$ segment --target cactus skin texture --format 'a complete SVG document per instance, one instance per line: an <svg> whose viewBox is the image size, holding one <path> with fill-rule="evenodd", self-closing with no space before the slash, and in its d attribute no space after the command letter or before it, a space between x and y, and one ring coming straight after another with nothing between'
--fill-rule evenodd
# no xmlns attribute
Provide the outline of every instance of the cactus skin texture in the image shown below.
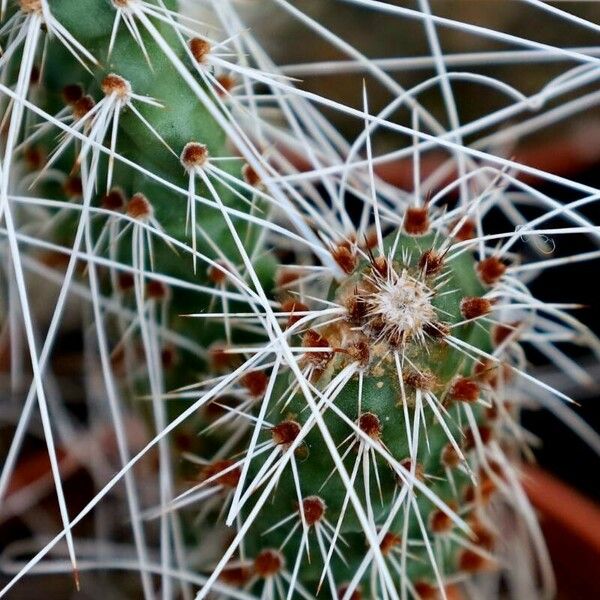
<svg viewBox="0 0 600 600"><path fill-rule="evenodd" d="M115 18L115 5L127 8L128 2L113 3L102 0L58 0L52 3L52 14L68 31L77 32L76 38L98 61L97 65L87 65L91 75L56 41L50 43L46 64L42 106L51 114L64 106L66 90L80 86L85 97L97 102L108 95L103 89L108 78L118 76L129 84L133 93L156 100L156 104L134 103L143 121L126 105L119 114L116 152L153 174L154 180L116 160L111 187L104 192L123 192L126 202L136 194L148 199L153 216L168 236L190 246L190 229L186 215L186 199L165 189L164 181L183 189L188 188L188 174L180 156L189 143L204 144L210 157L230 156L225 134L202 102L195 96L150 35L140 28L144 51L122 23L117 33L109 56L109 46ZM179 253L165 243L155 243L152 250L153 270L184 281L211 286L221 267L228 269L228 261L239 262L239 256L220 211L203 206L198 212L198 220L204 231L210 232L211 244L198 235L197 252L217 262L219 267L201 262L197 273L193 269L193 256ZM192 321L170 318L167 326L192 338L205 346L224 337L223 327L198 326ZM178 289L168 291L172 316L199 311L198 295ZM235 193L215 180L214 189L225 206L247 213L250 193L246 190ZM190 71L194 70L193 61L168 25L158 22L156 29ZM273 275L274 261L267 252L262 252L254 264L267 289ZM132 265L132 242L130 233L126 232L119 243L119 260ZM238 232L251 248L257 244L258 231L244 222L237 222ZM242 180L243 160L220 162L221 170ZM57 232L59 239L69 241L75 226L70 218L67 224ZM196 195L211 199L211 195L202 181L198 180L195 186ZM52 137L37 143L47 155L56 146ZM59 160L60 168L68 173L72 167L71 153ZM97 170L99 182L106 176L107 161L102 161ZM106 201L100 193L92 202L98 206L106 207ZM71 107L75 114L81 103L73 100ZM136 217L127 204L120 209ZM167 2L168 8L176 8L176 2ZM188 365L197 372L197 364ZM255 210L262 202L256 199Z"/></svg>
<svg viewBox="0 0 600 600"><path fill-rule="evenodd" d="M118 149L122 155L163 179L184 188L188 186L188 178L179 156L189 142L206 145L210 157L230 156L225 135L208 110L196 97L165 55L147 33L141 33L147 58L126 29L121 25L109 58L105 61L115 17L114 11L106 0L60 0L52 4L52 9L57 18L71 31L77 31L77 37L100 61L99 69L94 69L94 79L86 86L86 93L96 91L108 74L116 74L128 81L135 93L156 99L161 106L139 106L140 112L152 126L153 132L126 108L119 122ZM157 219L163 228L176 239L188 241L190 236L186 233L186 212L183 200L165 192L164 186L128 169L116 167L115 184L132 193L142 193L150 199ZM234 245L222 217L218 211L205 209L202 213L202 225L217 245L230 260L239 260ZM156 258L156 271L161 272L174 272L182 276L190 275L190 263L175 256L173 252L163 248ZM193 60L184 50L170 27L159 23L156 27L163 38L170 44L181 61L193 72ZM61 48L54 77L50 82L50 89L61 90L63 86L79 82L67 68L58 73L58 66L65 63ZM215 187L224 204L233 209L247 210L247 204L222 185L215 183ZM223 170L241 178L242 161L222 162ZM199 239L198 251L215 258L215 250ZM211 198L202 182L197 182L196 193L207 198ZM79 68L80 81L88 81L89 75ZM242 239L247 233L243 225L239 232ZM169 8L177 7L175 2L167 2ZM201 279L207 281L204 273L199 273ZM173 151L168 151L161 141Z"/></svg>
<svg viewBox="0 0 600 600"><path fill-rule="evenodd" d="M475 446L461 404L475 405L484 394L491 374L475 368L482 363L468 359L447 342L448 334L488 351L492 345L489 328L473 323L477 315L465 315L465 304L487 304L481 297L486 290L476 272L476 263L468 253L448 263L444 259L443 238L430 233L414 236L404 233L384 241L385 253L374 259L371 249L367 259L357 257L352 244L346 277L332 287L330 300L340 306L341 320L298 336L298 342L308 350L303 359L316 390L325 391L344 369L354 369L332 396L336 408L325 411L324 422L341 454L356 490L376 527L388 523L381 545L382 555L402 562L402 552L410 553L405 569L411 589L436 589L436 576L424 546L411 546L410 540L422 537L421 526L438 546L438 568L448 576L464 571L490 568L491 533L469 551L448 536L456 529L447 508L476 519L479 509L472 496L489 498L492 482L485 474L474 486L465 466ZM315 550L310 561L301 558L300 577L309 590L323 573L326 556L332 581L351 580L365 558L366 539L352 508L348 506L348 495L319 431L314 428L296 451L297 468L304 501L309 546L318 548L338 528L336 545L347 564L335 553L330 557ZM269 508L258 518L246 540L249 552L284 547L284 562L293 565L297 559L303 531L300 525L290 539L290 528L276 525L296 511L298 524L303 521L291 471L282 477ZM302 394L288 392L294 379L282 374L268 409L275 426L263 435L284 446L291 441L279 432L292 422L303 425L310 416ZM394 502L401 492L413 495L417 508L400 512ZM482 431L488 431L493 423L477 405L469 409ZM361 587L366 598L378 594L377 578L366 575ZM426 486L448 507L438 507L422 493ZM319 520L310 516L312 504L322 507ZM382 447L391 458L383 459L374 449ZM351 426L355 422L371 445ZM318 347L332 350L318 353ZM256 470L265 464L258 460Z"/></svg>
<svg viewBox="0 0 600 600"><path fill-rule="evenodd" d="M179 515L188 547L212 544L205 561L190 566L205 578L199 596L236 597L244 590L258 598L382 598L423 599L452 598L456 584L500 568L496 553L503 534L493 524L501 509L497 492L518 493L509 458L519 453L509 430L516 412L503 393L514 372L504 353L522 324L497 322L489 316L501 301L508 259L487 248L473 253L474 224L468 211L456 211L451 222L442 210L416 199L381 230L378 213L364 240L340 231L327 253L333 267L308 291L294 265L315 267L318 259L267 239L249 218L262 212L267 223L272 210L258 176L237 156L234 146L220 123L219 92L200 76L203 38L190 39L164 20L152 18L152 33L144 24L151 8L176 10L176 2L125 0L54 0L49 3L53 19L74 36L89 55L76 60L55 37L50 38L41 81L36 83L37 107L70 122L81 135L56 141L54 129L34 135L22 154L47 157L53 170L63 174L59 185L45 173L43 159L29 166L44 197L104 210L91 227L91 245L110 268L99 271L101 292L185 341L176 361L166 343L157 353L142 330L147 374L128 373L140 343L123 324L108 323L113 365L128 399L147 394L167 414L157 430L193 406L183 428L188 456L195 453L201 466L183 464L181 447L173 443L159 468L170 469L179 487L191 487L201 495ZM56 210L47 236L66 246L81 244L78 216ZM163 404L161 395L198 381L208 400L194 404L189 396ZM184 319L181 315L215 313L220 302L224 313L255 317L255 321ZM15 6L31 18L45 19L40 3L22 1ZM120 155L113 163L87 143L91 141ZM182 66L208 100L203 101L174 64ZM150 246L143 226L165 233ZM106 223L115 215L124 222L117 227ZM116 11L123 11L121 26L115 29ZM165 375L159 384L152 377L154 369ZM162 517L175 492L155 515ZM319 226L307 216L312 233ZM121 352L126 366L116 365Z"/></svg>

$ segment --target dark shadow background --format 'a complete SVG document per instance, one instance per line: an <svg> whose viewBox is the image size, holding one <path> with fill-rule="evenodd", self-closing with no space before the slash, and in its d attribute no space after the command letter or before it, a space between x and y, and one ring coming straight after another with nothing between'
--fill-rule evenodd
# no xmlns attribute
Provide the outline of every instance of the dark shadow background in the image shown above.
<svg viewBox="0 0 600 600"><path fill-rule="evenodd" d="M526 411L523 417L523 424L542 439L543 445L535 451L536 456L542 466L595 499L600 501L600 467L598 457L582 440L559 420L546 410ZM530 286L535 295L555 302L578 302L587 306L576 312L576 316L596 333L600 335L600 261L589 261L555 268L543 275ZM573 407L576 412L597 431L600 431L600 397L596 395L583 400L580 407ZM589 250L589 242L577 234L556 240L556 256L563 256ZM584 172L570 175L572 179L591 186L600 187L600 164ZM551 185L536 185L538 189L556 199L566 203L576 199L577 195L566 193L563 187ZM582 211L594 224L600 223L600 204L596 202Z"/></svg>

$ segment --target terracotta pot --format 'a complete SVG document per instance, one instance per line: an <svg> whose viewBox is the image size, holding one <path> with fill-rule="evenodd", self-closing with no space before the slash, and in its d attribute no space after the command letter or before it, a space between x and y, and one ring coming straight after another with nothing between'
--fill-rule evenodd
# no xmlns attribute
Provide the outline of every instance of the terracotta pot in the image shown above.
<svg viewBox="0 0 600 600"><path fill-rule="evenodd" d="M24 457L16 466L8 485L5 498L0 501L0 525L54 494L54 483L47 451L43 450ZM101 453L108 458L116 461L118 457L117 443L112 428L104 426L72 440L68 447L57 447L56 452L62 481L67 484L75 481L75 489L77 489L77 478L84 474L85 470L82 465L91 453ZM130 417L124 422L127 429L131 451L137 451L142 448L147 438L147 434L141 422L137 419Z"/></svg>
<svg viewBox="0 0 600 600"><path fill-rule="evenodd" d="M559 590L558 597L562 600L583 600L600 598L600 506L546 472L538 468L528 468L523 484L533 504L539 512L541 523L552 558Z"/></svg>

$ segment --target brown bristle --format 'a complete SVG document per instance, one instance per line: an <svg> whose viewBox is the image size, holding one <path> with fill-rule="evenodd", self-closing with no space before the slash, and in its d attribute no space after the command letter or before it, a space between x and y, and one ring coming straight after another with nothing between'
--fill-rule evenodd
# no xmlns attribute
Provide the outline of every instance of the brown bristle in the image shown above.
<svg viewBox="0 0 600 600"><path fill-rule="evenodd" d="M281 312L286 313L290 313L287 320L287 329L299 321L303 316L296 313L300 313L309 311L309 307L301 302L294 299L288 299L281 303Z"/></svg>
<svg viewBox="0 0 600 600"><path fill-rule="evenodd" d="M44 265L52 268L56 268L61 269L67 266L69 262L69 258L66 254L59 252L49 250L47 251L40 252L39 257L39 261Z"/></svg>
<svg viewBox="0 0 600 600"><path fill-rule="evenodd" d="M493 429L489 427L483 425L479 427L479 433L483 444L486 445L489 443L493 436Z"/></svg>
<svg viewBox="0 0 600 600"><path fill-rule="evenodd" d="M500 404L497 400L493 402L491 406L487 407L485 412L486 420L492 422L496 420L500 417ZM512 403L507 401L501 402L504 411L510 415L512 411Z"/></svg>
<svg viewBox="0 0 600 600"><path fill-rule="evenodd" d="M501 463L489 458L487 466L480 466L479 471L481 477L487 474L488 476L491 471L496 477L504 479L504 467Z"/></svg>
<svg viewBox="0 0 600 600"><path fill-rule="evenodd" d="M489 299L480 297L464 297L460 303L460 310L463 317L468 320L475 319L486 315L490 313L492 309L492 303Z"/></svg>
<svg viewBox="0 0 600 600"><path fill-rule="evenodd" d="M346 596L347 600L362 600L363 597L360 588L355 589L352 593L347 597L347 592L348 590L349 584L344 584L337 589L337 596L338 600L346 600Z"/></svg>
<svg viewBox="0 0 600 600"><path fill-rule="evenodd" d="M388 262L384 256L378 256L372 260L371 266L375 272L379 274L383 278L387 278L389 274L389 270L390 268Z"/></svg>
<svg viewBox="0 0 600 600"><path fill-rule="evenodd" d="M422 581L416 581L413 585L418 600L440 600L441 596L439 592L439 588L433 585L428 582L420 580Z"/></svg>
<svg viewBox="0 0 600 600"><path fill-rule="evenodd" d="M277 288L285 288L289 287L293 284L298 281L302 274L299 271L288 268L280 268L277 273L276 278L276 284Z"/></svg>
<svg viewBox="0 0 600 600"><path fill-rule="evenodd" d="M87 95L82 97L73 103L72 108L73 115L77 121L86 116L94 107L95 103L94 99L91 96Z"/></svg>
<svg viewBox="0 0 600 600"><path fill-rule="evenodd" d="M353 251L345 245L340 244L332 250L332 255L335 261L346 274L351 274L355 269L358 263L358 259L355 252Z"/></svg>
<svg viewBox="0 0 600 600"><path fill-rule="evenodd" d="M104 94L107 96L114 94L122 100L127 100L131 93L131 86L129 82L117 74L111 73L104 78L101 84L101 88Z"/></svg>
<svg viewBox="0 0 600 600"><path fill-rule="evenodd" d="M477 442L474 434L472 429L469 427L465 430L464 435L463 446L466 450L470 450L476 447ZM493 432L491 428L481 424L478 428L479 435L481 439L481 443L486 446L492 438Z"/></svg>
<svg viewBox="0 0 600 600"><path fill-rule="evenodd" d="M489 257L477 263L476 269L480 279L484 284L492 285L499 281L506 271L507 267L498 257Z"/></svg>
<svg viewBox="0 0 600 600"><path fill-rule="evenodd" d="M234 353L225 352L229 348L220 342L216 342L209 350L210 361L212 369L218 373L227 372L239 363L239 357Z"/></svg>
<svg viewBox="0 0 600 600"><path fill-rule="evenodd" d="M242 175L246 183L251 186L256 188L260 186L261 182L261 178L250 164L245 164L242 168Z"/></svg>
<svg viewBox="0 0 600 600"><path fill-rule="evenodd" d="M172 433L171 437L173 441L174 448L179 456L184 453L198 453L198 437L196 432L186 428ZM189 462L181 466L185 473L184 477L188 480L197 480L199 472L196 466Z"/></svg>
<svg viewBox="0 0 600 600"><path fill-rule="evenodd" d="M213 284L218 285L222 284L226 281L227 277L227 273L229 270L228 266L222 261L217 260L215 265L210 265L207 270L207 275L209 279Z"/></svg>
<svg viewBox="0 0 600 600"><path fill-rule="evenodd" d="M34 86L38 84L40 80L41 72L39 68L35 65L34 64L31 68L30 77L30 83L33 87Z"/></svg>
<svg viewBox="0 0 600 600"><path fill-rule="evenodd" d="M71 84L63 87L62 92L62 97L64 102L68 105L72 105L83 97L83 89L80 85L76 84Z"/></svg>
<svg viewBox="0 0 600 600"><path fill-rule="evenodd" d="M110 357L111 361L111 366L117 373L121 373L124 366L125 360L125 349L124 345L119 345L113 352Z"/></svg>
<svg viewBox="0 0 600 600"><path fill-rule="evenodd" d="M210 421L214 421L227 413L227 407L231 408L236 406L239 404L239 400L235 396L229 395L224 395L216 398L204 405L203 412L203 416Z"/></svg>
<svg viewBox="0 0 600 600"><path fill-rule="evenodd" d="M134 288L135 280L134 282L134 277L131 273L127 272L122 272L118 274L117 279L119 289L122 293L130 290Z"/></svg>
<svg viewBox="0 0 600 600"><path fill-rule="evenodd" d="M268 549L260 552L254 560L254 570L257 575L263 578L269 578L279 573L284 565L284 560L282 555L276 550L272 549Z"/></svg>
<svg viewBox="0 0 600 600"><path fill-rule="evenodd" d="M303 337L303 346L313 348L324 347L328 347L329 343L326 338L313 329L309 329L311 330L307 330Z"/></svg>
<svg viewBox="0 0 600 600"><path fill-rule="evenodd" d="M452 584L444 586L444 595L441 593L439 588L424 580L419 580L413 584L416 594L416 600L441 600L444 598L447 600L464 600L464 595L461 589L458 585Z"/></svg>
<svg viewBox="0 0 600 600"><path fill-rule="evenodd" d="M361 414L359 418L357 423L360 429L368 436L374 439L379 439L382 429L381 421L377 415L371 412L366 412Z"/></svg>
<svg viewBox="0 0 600 600"><path fill-rule="evenodd" d="M164 369L168 370L177 364L178 360L178 354L176 350L172 346L168 346L161 350L161 363Z"/></svg>
<svg viewBox="0 0 600 600"><path fill-rule="evenodd" d="M387 324L385 320L382 315L376 315L369 318L368 325L369 330L370 334L376 338L378 338L385 328ZM397 343L401 340L403 332L396 332L396 334L388 335L387 340L390 344L401 345Z"/></svg>
<svg viewBox="0 0 600 600"><path fill-rule="evenodd" d="M205 481L211 478L211 484L215 486L217 485L221 485L228 488L235 488L238 484L241 475L241 471L239 467L231 468L234 463L235 462L224 458L224 460L218 460L203 467L200 474L200 480ZM223 474L222 472L227 469L231 469Z"/></svg>
<svg viewBox="0 0 600 600"><path fill-rule="evenodd" d="M305 348L325 348L329 347L329 341L323 336L316 331L311 329L306 331L302 339L302 346ZM322 352L305 352L303 355L304 360L308 361L318 369L324 369L332 358L334 353L324 351Z"/></svg>
<svg viewBox="0 0 600 600"><path fill-rule="evenodd" d="M292 420L284 420L271 429L272 439L276 445L281 445L288 446L294 442L300 432L301 428L300 424Z"/></svg>
<svg viewBox="0 0 600 600"><path fill-rule="evenodd" d="M482 524L480 520L476 518L474 518L469 521L469 525L473 534L472 538L476 545L486 550L490 551L494 548L495 542L495 536L489 528Z"/></svg>
<svg viewBox="0 0 600 600"><path fill-rule="evenodd" d="M493 326L491 334L493 343L497 347L504 343L508 338L514 339L517 334L517 330L520 324L519 322L515 322L510 324L496 324Z"/></svg>
<svg viewBox="0 0 600 600"><path fill-rule="evenodd" d="M365 236L362 242L361 246L364 250L369 251L374 249L378 244L378 238L376 229L371 229Z"/></svg>
<svg viewBox="0 0 600 600"><path fill-rule="evenodd" d="M458 230L454 234L454 238L459 241L464 241L469 240L474 238L476 233L476 227L475 222L467 218L460 226ZM460 220L456 220L450 227L451 233L458 224L459 224Z"/></svg>
<svg viewBox="0 0 600 600"><path fill-rule="evenodd" d="M436 321L438 322L428 322L424 324L422 328L424 333L429 336L433 338L438 340L442 340L448 336L450 332L450 328L448 324L442 322Z"/></svg>
<svg viewBox="0 0 600 600"><path fill-rule="evenodd" d="M400 348L404 346L407 339L407 335L405 331L401 330L393 330L387 334L386 340L389 345L396 348ZM381 321L376 324L377 329L384 329L380 326L386 321L381 317Z"/></svg>
<svg viewBox="0 0 600 600"><path fill-rule="evenodd" d="M364 339L359 339L359 340L348 345L346 351L350 357L362 367L366 367L369 363L370 357L370 347L368 342Z"/></svg>
<svg viewBox="0 0 600 600"><path fill-rule="evenodd" d="M168 297L169 293L169 289L166 285L159 281L155 280L149 280L146 284L146 295L149 299L162 300Z"/></svg>
<svg viewBox="0 0 600 600"><path fill-rule="evenodd" d="M196 142L190 142L185 145L180 157L181 164L187 169L201 168L205 165L208 159L209 155L208 149L206 145Z"/></svg>
<svg viewBox="0 0 600 600"><path fill-rule="evenodd" d="M370 229L358 243L359 247L369 253L376 247L379 241L377 237L377 231L374 229ZM354 244L356 240L353 235Z"/></svg>
<svg viewBox="0 0 600 600"><path fill-rule="evenodd" d="M433 533L440 534L448 533L453 528L453 522L449 515L440 509L434 509L429 516L429 527ZM450 501L447 506L452 510L456 512L458 507L456 503Z"/></svg>
<svg viewBox="0 0 600 600"><path fill-rule="evenodd" d="M24 158L26 162L29 169L38 171L42 167L45 162L45 154L42 149L38 146L31 146L26 149L24 153Z"/></svg>
<svg viewBox="0 0 600 600"><path fill-rule="evenodd" d="M216 79L218 85L216 86L217 92L220 96L230 93L233 88L235 84L235 79L232 75L228 74L221 74Z"/></svg>
<svg viewBox="0 0 600 600"><path fill-rule="evenodd" d="M426 207L409 207L405 212L403 224L404 231L410 235L423 235L428 233L430 225L428 208Z"/></svg>
<svg viewBox="0 0 600 600"><path fill-rule="evenodd" d="M190 40L189 45L190 50L195 60L199 63L204 63L211 51L212 47L209 41L197 37Z"/></svg>
<svg viewBox="0 0 600 600"><path fill-rule="evenodd" d="M425 371L421 372L411 371L404 376L404 382L409 386L422 391L431 391L437 384L437 379L434 374Z"/></svg>
<svg viewBox="0 0 600 600"><path fill-rule="evenodd" d="M491 384L494 379L496 379L496 373L497 365L491 361L487 359L479 359L473 366L472 370L473 374L478 380L482 382Z"/></svg>
<svg viewBox="0 0 600 600"><path fill-rule="evenodd" d="M452 444L448 443L444 447L441 454L441 461L444 466L451 469L458 467L461 461L461 458Z"/></svg>
<svg viewBox="0 0 600 600"><path fill-rule="evenodd" d="M324 516L326 509L326 504L319 496L311 496L306 498L305 498L302 504L304 516L307 526L311 526L320 521Z"/></svg>
<svg viewBox="0 0 600 600"><path fill-rule="evenodd" d="M479 502L484 505L488 504L497 489L495 482L490 478L488 474L481 475L477 486L471 485L467 486L464 495L464 502L469 503Z"/></svg>
<svg viewBox="0 0 600 600"><path fill-rule="evenodd" d="M444 255L438 253L432 249L431 249L424 252L419 259L419 267L421 271L425 273L425 275L430 276L438 274L443 267L444 263Z"/></svg>
<svg viewBox="0 0 600 600"><path fill-rule="evenodd" d="M450 388L449 393L450 398L455 401L470 403L474 403L479 399L480 393L479 385L473 379L466 377L460 377L453 382Z"/></svg>
<svg viewBox="0 0 600 600"><path fill-rule="evenodd" d="M194 448L195 438L197 437L192 433L188 431L181 431L176 433L172 437L176 448L179 453L184 452L192 452Z"/></svg>
<svg viewBox="0 0 600 600"><path fill-rule="evenodd" d="M356 243L356 239L353 233L351 235L339 242L338 246L343 247L350 250L354 247Z"/></svg>
<svg viewBox="0 0 600 600"><path fill-rule="evenodd" d="M391 532L387 532L383 537L380 543L380 549L383 555L387 555L392 550L400 545L402 540L400 536L396 534Z"/></svg>
<svg viewBox="0 0 600 600"><path fill-rule="evenodd" d="M294 452L295 457L299 462L303 462L308 458L310 454L310 450L307 444L302 444L296 448Z"/></svg>
<svg viewBox="0 0 600 600"><path fill-rule="evenodd" d="M267 387L269 379L267 375L262 371L252 371L245 374L241 380L243 385L251 396L255 398L259 398L263 396Z"/></svg>
<svg viewBox="0 0 600 600"><path fill-rule="evenodd" d="M367 313L367 305L363 297L357 294L353 294L347 299L345 304L347 312L347 320L353 325L362 325Z"/></svg>
<svg viewBox="0 0 600 600"><path fill-rule="evenodd" d="M460 570L470 573L475 573L490 570L493 566L489 560L475 551L467 549L461 549L458 562Z"/></svg>
<svg viewBox="0 0 600 600"><path fill-rule="evenodd" d="M120 376L126 374L125 369L130 367L126 359L128 355L133 356L134 360L143 360L144 354L145 356L144 350L141 344L136 343L133 346L122 344L115 349L111 355L111 364L116 373Z"/></svg>
<svg viewBox="0 0 600 600"><path fill-rule="evenodd" d="M498 405L496 401L493 401L491 406L485 408L485 415L486 421L492 422L498 419L500 413Z"/></svg>
<svg viewBox="0 0 600 600"><path fill-rule="evenodd" d="M132 218L141 220L146 219L152 216L153 212L152 206L146 197L140 193L136 193L131 198L127 204L126 209L126 214Z"/></svg>
<svg viewBox="0 0 600 600"><path fill-rule="evenodd" d="M415 470L414 475L418 481L424 481L425 475L423 465L417 462L415 466ZM413 464L411 458L407 458L400 461L400 465L407 471L410 473Z"/></svg>
<svg viewBox="0 0 600 600"><path fill-rule="evenodd" d="M19 4L22 11L26 13L33 13L42 14L42 4L41 0L19 0Z"/></svg>
<svg viewBox="0 0 600 600"><path fill-rule="evenodd" d="M101 203L102 208L113 211L119 211L123 209L125 205L126 201L125 197L122 191L117 188L112 188L108 193L103 196Z"/></svg>
<svg viewBox="0 0 600 600"><path fill-rule="evenodd" d="M479 381L488 385L493 388L495 388L499 385L500 381L506 382L510 380L512 376L512 370L508 364L499 364L488 359L484 358L475 363L473 367L473 374Z"/></svg>
<svg viewBox="0 0 600 600"><path fill-rule="evenodd" d="M253 574L252 569L246 566L242 566L236 565L237 566L225 567L218 578L227 585L234 587L240 588L246 585L250 580Z"/></svg>
<svg viewBox="0 0 600 600"><path fill-rule="evenodd" d="M82 182L80 178L75 176L69 176L64 182L62 187L65 194L69 199L74 199L81 198L83 191L83 187Z"/></svg>

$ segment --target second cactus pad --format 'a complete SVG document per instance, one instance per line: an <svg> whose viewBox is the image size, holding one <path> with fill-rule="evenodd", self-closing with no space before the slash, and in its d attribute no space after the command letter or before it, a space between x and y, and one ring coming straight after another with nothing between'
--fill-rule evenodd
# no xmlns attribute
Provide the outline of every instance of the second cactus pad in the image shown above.
<svg viewBox="0 0 600 600"><path fill-rule="evenodd" d="M253 459L249 477L257 491L274 473L278 454L289 448L309 419L313 422L280 479L275 490L259 514L245 542L247 553L260 558L267 550L277 556L281 570L297 571L301 581L312 594L318 585L355 579L352 587L374 598L379 575L365 537L365 520L379 540L381 554L393 576L404 580L409 589L437 585L442 573L449 576L465 568L474 551L454 540L467 535L456 525L475 514L474 491L479 484L477 475L470 471L468 456L474 449L472 426L480 427L486 417L480 398L496 366L481 358L491 349L489 326L480 320L493 308L472 253L452 251L452 240L439 234L411 235L406 230L388 235L381 247L359 248L354 243L342 243L332 252L344 274L332 287L326 302L329 315L317 321L298 315L287 322L302 353L298 364L308 381L313 400L323 417L319 426L294 374L279 375L268 405L262 443L272 449ZM359 518L348 487L355 493L365 513ZM344 592L332 587L329 593L344 596Z"/></svg>

